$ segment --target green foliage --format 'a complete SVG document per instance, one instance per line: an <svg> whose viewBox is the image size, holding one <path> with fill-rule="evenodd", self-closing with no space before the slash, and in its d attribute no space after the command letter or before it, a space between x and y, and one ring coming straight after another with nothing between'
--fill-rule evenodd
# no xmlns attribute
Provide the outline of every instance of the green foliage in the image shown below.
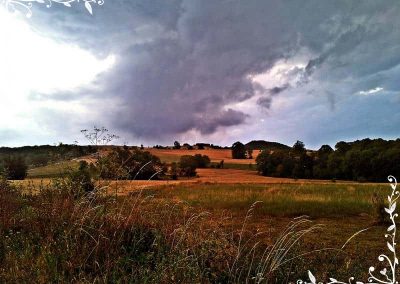
<svg viewBox="0 0 400 284"><path fill-rule="evenodd" d="M245 159L246 157L246 149L244 144L238 141L233 144L231 150L232 148L232 158L235 159Z"/></svg>
<svg viewBox="0 0 400 284"><path fill-rule="evenodd" d="M297 140L293 146L292 148L295 153L302 153L306 151L305 146L305 144L301 141Z"/></svg>
<svg viewBox="0 0 400 284"><path fill-rule="evenodd" d="M3 159L2 164L2 169L5 177L10 180L23 180L27 176L27 172L28 168L23 157L19 156L8 156Z"/></svg>
<svg viewBox="0 0 400 284"><path fill-rule="evenodd" d="M196 176L196 170L198 163L195 157L194 156L186 155L182 155L179 162L179 172L178 170L179 176L190 177Z"/></svg>
<svg viewBox="0 0 400 284"><path fill-rule="evenodd" d="M196 154L193 156L196 163L196 167L199 168L207 168L210 164L211 160L210 159L207 155Z"/></svg>
<svg viewBox="0 0 400 284"><path fill-rule="evenodd" d="M177 180L178 178L179 171L178 170L178 166L176 162L173 162L171 163L170 172L171 177L173 180Z"/></svg>
<svg viewBox="0 0 400 284"><path fill-rule="evenodd" d="M260 173L264 175L284 177L301 178L336 179L343 179L359 181L385 181L389 174L395 175L400 175L400 140L392 141L364 139L364 140L347 143L342 141L337 143L334 150L328 145L323 145L318 151L312 152L306 152L304 145L300 140L296 142L291 151L275 151L271 153L267 151L263 151L257 158L257 168Z"/></svg>
<svg viewBox="0 0 400 284"><path fill-rule="evenodd" d="M196 169L199 168L206 168L210 165L211 161L209 157L207 155L195 154L194 156L188 155L181 156L178 164L178 168L176 169L176 173L180 176L187 177L191 177L196 176ZM175 165L173 164L173 167L177 166Z"/></svg>
<svg viewBox="0 0 400 284"><path fill-rule="evenodd" d="M41 146L27 146L15 148L1 147L0 150L0 160L6 157L18 155L19 156L23 156L27 165L33 167L46 166L47 164L75 158L87 155L96 152L96 147L92 146L87 146L69 145L60 143L58 146L43 145Z"/></svg>
<svg viewBox="0 0 400 284"><path fill-rule="evenodd" d="M74 189L81 193L89 193L93 191L95 187L91 177L90 168L87 162L85 161L81 161L77 170L73 171L70 175L71 181L73 184Z"/></svg>
<svg viewBox="0 0 400 284"><path fill-rule="evenodd" d="M131 180L135 179L140 180L155 179L159 178L162 173L166 171L166 167L157 156L152 155L150 152L137 149L132 150L116 148L106 156L100 158L97 162L97 167L100 177L104 179L126 179Z"/></svg>
<svg viewBox="0 0 400 284"><path fill-rule="evenodd" d="M246 149L259 150L268 150L272 151L279 150L288 150L291 148L288 146L277 142L273 142L261 140L254 140L249 142L245 145L246 147Z"/></svg>
<svg viewBox="0 0 400 284"><path fill-rule="evenodd" d="M175 141L174 144L174 149L180 149L181 147L180 143L177 141Z"/></svg>

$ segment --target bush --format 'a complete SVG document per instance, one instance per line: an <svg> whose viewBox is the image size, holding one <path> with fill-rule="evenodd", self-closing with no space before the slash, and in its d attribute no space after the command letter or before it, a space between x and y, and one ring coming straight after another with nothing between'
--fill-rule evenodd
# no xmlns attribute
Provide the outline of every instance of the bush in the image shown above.
<svg viewBox="0 0 400 284"><path fill-rule="evenodd" d="M10 180L22 180L26 178L27 174L28 167L27 166L24 159L20 156L9 156L3 159L3 173L6 178Z"/></svg>
<svg viewBox="0 0 400 284"><path fill-rule="evenodd" d="M206 155L197 154L193 156L195 157L194 158L196 163L196 167L199 168L206 168L210 165L211 161L209 157Z"/></svg>
<svg viewBox="0 0 400 284"><path fill-rule="evenodd" d="M158 179L161 173L166 171L165 165L160 160L158 157L153 155L149 152L136 149L130 150L117 148L106 156L99 159L97 163L97 167L100 178L107 179L127 179L131 180L136 179L140 180L153 179Z"/></svg>
<svg viewBox="0 0 400 284"><path fill-rule="evenodd" d="M244 144L238 141L239 142L235 142L232 146L232 158L235 159L245 159L246 157L246 149Z"/></svg>
<svg viewBox="0 0 400 284"><path fill-rule="evenodd" d="M179 176L190 177L196 176L196 169L199 168L206 168L210 165L211 161L209 157L206 155L197 154L193 156L189 155L187 155L181 156L179 164L179 169L177 170L179 175Z"/></svg>
<svg viewBox="0 0 400 284"><path fill-rule="evenodd" d="M176 162L173 162L171 165L170 169L170 173L171 177L173 180L177 180L178 178L178 166Z"/></svg>
<svg viewBox="0 0 400 284"><path fill-rule="evenodd" d="M190 177L196 176L197 161L195 157L193 156L187 155L183 155L185 156L181 156L179 163L179 168L178 173L179 171L179 176Z"/></svg>
<svg viewBox="0 0 400 284"><path fill-rule="evenodd" d="M77 189L82 193L89 193L93 191L94 189L94 184L91 178L90 169L88 163L85 161L81 161L78 170L72 172L71 175L71 180L74 184Z"/></svg>

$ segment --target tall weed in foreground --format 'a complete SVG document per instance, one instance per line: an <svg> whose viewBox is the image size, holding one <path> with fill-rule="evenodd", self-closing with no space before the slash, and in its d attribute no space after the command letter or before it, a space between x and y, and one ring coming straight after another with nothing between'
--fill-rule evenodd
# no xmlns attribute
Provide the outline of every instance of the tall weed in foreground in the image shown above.
<svg viewBox="0 0 400 284"><path fill-rule="evenodd" d="M293 221L271 247L266 245L261 241L267 232L254 233L246 228L257 204L253 205L247 213L241 231L231 231L224 228L222 221L206 212L199 212L183 203L164 200L156 200L144 191L128 197L118 197L100 193L76 195L72 183L59 180L48 187L43 186L36 195L28 195L4 182L0 184L0 283L69 283L73 282L86 283L281 283L287 275L287 264L297 257L298 242L302 236L315 228L308 225L308 221L303 218Z"/></svg>

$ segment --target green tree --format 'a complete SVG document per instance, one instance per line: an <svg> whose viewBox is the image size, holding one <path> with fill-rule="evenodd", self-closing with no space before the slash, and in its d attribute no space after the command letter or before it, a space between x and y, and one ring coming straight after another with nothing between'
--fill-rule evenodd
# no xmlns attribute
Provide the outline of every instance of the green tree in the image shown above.
<svg viewBox="0 0 400 284"><path fill-rule="evenodd" d="M175 141L174 144L174 149L180 149L181 147L180 143L177 141Z"/></svg>
<svg viewBox="0 0 400 284"><path fill-rule="evenodd" d="M196 154L195 153L194 158L196 162L196 167L199 168L207 168L209 165L211 161L209 157L206 155Z"/></svg>
<svg viewBox="0 0 400 284"><path fill-rule="evenodd" d="M294 153L299 154L300 154L306 151L305 146L305 144L301 141L297 140L293 146L292 148L294 152Z"/></svg>
<svg viewBox="0 0 400 284"><path fill-rule="evenodd" d="M233 144L231 149L232 151L232 158L235 159L245 159L246 157L246 149L244 144L238 141Z"/></svg>
<svg viewBox="0 0 400 284"><path fill-rule="evenodd" d="M196 176L197 161L196 160L194 156L186 155L184 155L180 157L179 166L179 175L182 176L187 177L191 177Z"/></svg>
<svg viewBox="0 0 400 284"><path fill-rule="evenodd" d="M142 151L139 149L135 149L131 150L116 148L106 156L99 159L97 163L97 167L101 178L106 179L131 179L129 180L137 179L141 180L150 178L155 179L159 178L162 172L166 171L165 165L160 160L158 157L153 155L147 151Z"/></svg>
<svg viewBox="0 0 400 284"><path fill-rule="evenodd" d="M351 147L351 145L350 144L343 141L339 141L341 142L336 143L335 148L335 150L339 152L341 154L343 154L347 152Z"/></svg>

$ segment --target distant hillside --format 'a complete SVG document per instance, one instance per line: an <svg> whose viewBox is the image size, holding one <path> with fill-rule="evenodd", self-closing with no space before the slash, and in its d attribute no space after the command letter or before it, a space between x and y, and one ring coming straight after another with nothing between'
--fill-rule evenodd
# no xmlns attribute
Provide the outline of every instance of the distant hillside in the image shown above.
<svg viewBox="0 0 400 284"><path fill-rule="evenodd" d="M276 150L287 150L291 148L291 147L288 146L277 142L272 142L261 140L254 140L250 142L246 144L245 143L246 148L254 150L261 150L265 149Z"/></svg>
<svg viewBox="0 0 400 284"><path fill-rule="evenodd" d="M1 165L2 159L8 156L13 156L15 155L24 157L26 163L30 166L44 166L50 163L62 161L87 155L96 151L96 147L91 146L87 146L69 145L60 143L58 146L43 145L41 146L29 146L10 148L12 147L0 147L0 167Z"/></svg>

